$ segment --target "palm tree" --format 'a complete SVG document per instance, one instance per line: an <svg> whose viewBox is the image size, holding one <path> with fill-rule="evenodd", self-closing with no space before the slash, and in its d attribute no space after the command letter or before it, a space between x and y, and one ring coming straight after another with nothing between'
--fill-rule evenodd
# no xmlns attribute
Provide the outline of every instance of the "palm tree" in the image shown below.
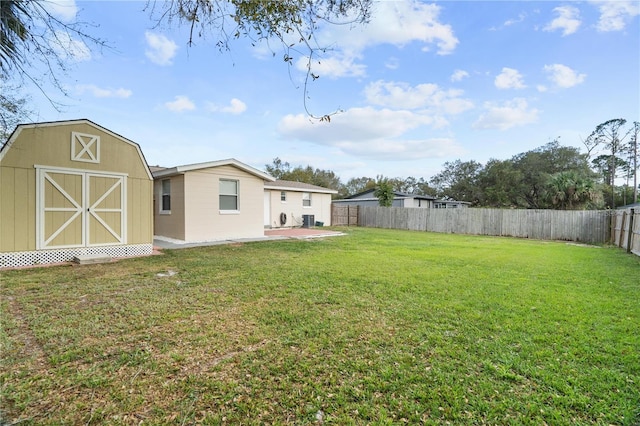
<svg viewBox="0 0 640 426"><path fill-rule="evenodd" d="M598 201L598 192L592 180L573 171L567 171L553 175L548 184L548 188L551 202L557 209L570 210L581 208L585 208L588 204Z"/></svg>

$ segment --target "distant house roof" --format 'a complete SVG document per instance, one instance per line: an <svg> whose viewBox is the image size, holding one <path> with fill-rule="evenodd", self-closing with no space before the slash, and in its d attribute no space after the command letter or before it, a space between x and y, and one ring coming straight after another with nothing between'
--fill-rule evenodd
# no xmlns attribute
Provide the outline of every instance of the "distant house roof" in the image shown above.
<svg viewBox="0 0 640 426"><path fill-rule="evenodd" d="M299 192L310 192L323 193L334 194L338 193L338 191L314 185L301 182L292 181L284 180L276 180L265 184L265 189L294 191Z"/></svg>
<svg viewBox="0 0 640 426"><path fill-rule="evenodd" d="M636 208L640 208L640 202L636 203L634 203L623 206L617 207L617 209L623 209Z"/></svg>
<svg viewBox="0 0 640 426"><path fill-rule="evenodd" d="M152 172L154 178L164 177L181 174L186 172L229 165L234 166L248 173L261 178L266 181L273 181L276 179L268 174L243 163L235 159L231 158L230 159L208 162L191 164L167 168L155 167L157 170Z"/></svg>
<svg viewBox="0 0 640 426"><path fill-rule="evenodd" d="M394 191L394 199L405 199L409 198L411 199L430 200L436 200L436 197L425 195L410 194L396 191ZM349 196L342 200L354 200L379 199L373 195L376 189L369 189L359 193Z"/></svg>

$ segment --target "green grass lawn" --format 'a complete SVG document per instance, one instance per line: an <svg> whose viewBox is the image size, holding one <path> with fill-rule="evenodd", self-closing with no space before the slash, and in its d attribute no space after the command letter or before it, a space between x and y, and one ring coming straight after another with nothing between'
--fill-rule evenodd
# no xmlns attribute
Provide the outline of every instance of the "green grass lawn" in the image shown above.
<svg viewBox="0 0 640 426"><path fill-rule="evenodd" d="M421 424L591 424L640 425L640 259L619 249L581 246L554 242L345 227L346 236L323 239L261 242L168 251L163 255L88 266L68 266L1 272L1 410L4 421L38 425L71 424Z"/></svg>

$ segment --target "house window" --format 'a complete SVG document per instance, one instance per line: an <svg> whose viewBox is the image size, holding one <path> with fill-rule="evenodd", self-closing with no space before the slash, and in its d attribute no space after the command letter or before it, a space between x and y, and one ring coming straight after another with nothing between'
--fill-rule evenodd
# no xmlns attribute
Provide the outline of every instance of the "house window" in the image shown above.
<svg viewBox="0 0 640 426"><path fill-rule="evenodd" d="M171 183L170 179L165 179L161 181L161 204L160 213L171 213Z"/></svg>
<svg viewBox="0 0 640 426"><path fill-rule="evenodd" d="M302 195L303 208L304 207L311 207L311 193L307 192L303 192Z"/></svg>
<svg viewBox="0 0 640 426"><path fill-rule="evenodd" d="M220 179L219 203L219 207L221 211L239 211L238 200L238 180L230 180Z"/></svg>
<svg viewBox="0 0 640 426"><path fill-rule="evenodd" d="M280 195L281 199L281 202L286 202L287 194L285 191L282 191Z"/></svg>

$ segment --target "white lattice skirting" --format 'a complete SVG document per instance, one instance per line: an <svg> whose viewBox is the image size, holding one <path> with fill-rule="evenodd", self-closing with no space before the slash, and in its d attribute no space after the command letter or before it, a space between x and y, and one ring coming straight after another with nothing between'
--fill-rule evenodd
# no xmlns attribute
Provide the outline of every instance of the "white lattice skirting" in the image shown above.
<svg viewBox="0 0 640 426"><path fill-rule="evenodd" d="M60 263L72 261L75 256L90 256L105 255L113 257L128 257L148 255L152 254L153 248L152 244L140 244L136 245L112 246L81 248L20 252L0 253L0 269L17 267Z"/></svg>

